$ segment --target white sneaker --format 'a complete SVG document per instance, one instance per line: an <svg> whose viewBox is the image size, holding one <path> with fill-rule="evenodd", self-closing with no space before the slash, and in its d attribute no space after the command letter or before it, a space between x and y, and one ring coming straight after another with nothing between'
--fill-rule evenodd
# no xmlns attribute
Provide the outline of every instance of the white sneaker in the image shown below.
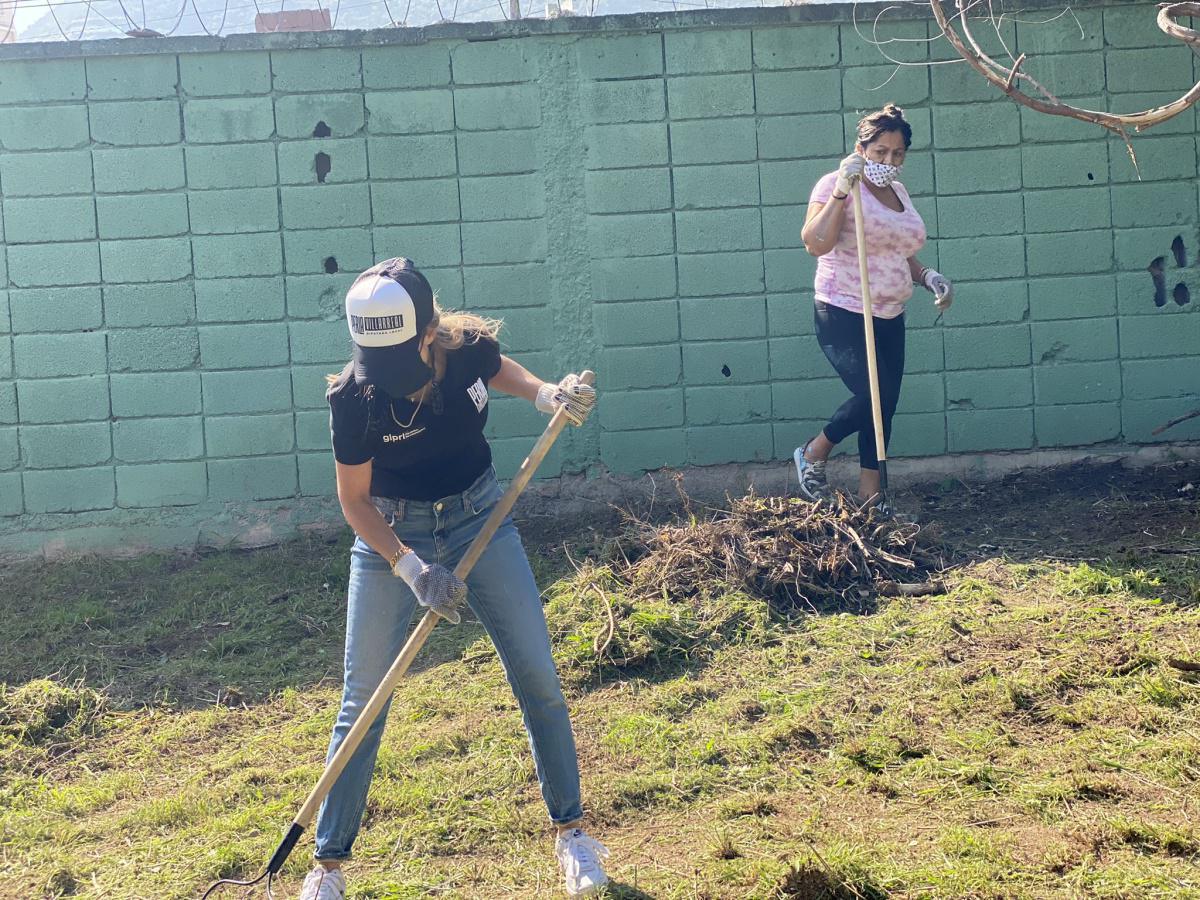
<svg viewBox="0 0 1200 900"><path fill-rule="evenodd" d="M559 834L556 841L556 855L561 869L564 875L567 894L573 898L591 896L609 882L599 859L609 857L609 851L598 841L588 835L582 829L576 828L570 831Z"/></svg>
<svg viewBox="0 0 1200 900"><path fill-rule="evenodd" d="M316 865L307 875L303 884L299 900L344 900L345 894L345 881L342 871L338 869L329 870L320 865Z"/></svg>

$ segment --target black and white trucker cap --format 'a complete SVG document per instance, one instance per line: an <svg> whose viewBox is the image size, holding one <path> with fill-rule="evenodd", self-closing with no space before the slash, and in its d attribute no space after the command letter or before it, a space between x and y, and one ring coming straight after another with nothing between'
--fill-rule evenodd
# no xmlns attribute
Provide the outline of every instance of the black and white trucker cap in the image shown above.
<svg viewBox="0 0 1200 900"><path fill-rule="evenodd" d="M357 383L375 385L393 398L402 398L419 390L432 378L433 372L421 358L419 350L421 339L434 316L434 295L429 283L408 258L396 257L379 263L360 274L347 293L345 301L347 321L354 346L353 355L354 374Z"/></svg>

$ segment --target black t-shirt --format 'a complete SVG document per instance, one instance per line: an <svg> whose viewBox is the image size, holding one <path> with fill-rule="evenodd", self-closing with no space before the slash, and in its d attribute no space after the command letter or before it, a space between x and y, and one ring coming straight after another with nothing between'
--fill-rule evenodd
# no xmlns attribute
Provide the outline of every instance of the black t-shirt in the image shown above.
<svg viewBox="0 0 1200 900"><path fill-rule="evenodd" d="M491 338L469 336L463 347L445 353L445 372L439 386L443 404L439 414L428 392L421 406L405 398L393 399L377 388L365 389L356 383L349 365L326 393L331 411L331 431L335 459L345 465L359 465L373 459L371 494L375 496L422 501L436 500L467 490L491 463L491 450L482 433L488 417L487 383L498 373L501 363L499 344Z"/></svg>

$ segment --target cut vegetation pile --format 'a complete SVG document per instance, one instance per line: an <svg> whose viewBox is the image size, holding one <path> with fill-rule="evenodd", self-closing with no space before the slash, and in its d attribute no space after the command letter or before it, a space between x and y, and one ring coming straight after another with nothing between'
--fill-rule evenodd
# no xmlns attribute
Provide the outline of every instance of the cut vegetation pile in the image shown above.
<svg viewBox="0 0 1200 900"><path fill-rule="evenodd" d="M699 517L685 495L685 515L663 525L636 522L624 538L607 548L608 564L587 562L577 568L575 576L553 585L548 615L563 676L570 682L594 672L603 678L622 677L652 668L666 668L709 655L716 647L732 641L752 643L764 635L772 612L787 618L797 614L870 611L878 594L932 594L940 585L927 579L941 564L934 546L919 525L886 518L839 495L830 504L751 494Z"/></svg>
<svg viewBox="0 0 1200 900"><path fill-rule="evenodd" d="M634 554L620 575L636 594L686 599L711 591L714 586L739 589L767 601L779 612L863 611L875 592L898 593L900 584L922 583L938 561L920 526L881 516L871 507L864 508L837 494L832 502L812 503L795 498L750 496L733 500L728 510L717 510L708 518L646 530L644 549Z"/></svg>

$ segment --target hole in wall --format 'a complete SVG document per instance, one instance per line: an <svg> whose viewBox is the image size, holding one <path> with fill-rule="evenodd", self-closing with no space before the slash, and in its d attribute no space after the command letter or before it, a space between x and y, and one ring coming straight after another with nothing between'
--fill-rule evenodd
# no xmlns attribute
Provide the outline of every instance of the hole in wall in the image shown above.
<svg viewBox="0 0 1200 900"><path fill-rule="evenodd" d="M1175 303L1180 306L1187 305L1190 301L1190 291L1186 284L1182 283L1178 283L1173 290L1173 298Z"/></svg>
<svg viewBox="0 0 1200 900"><path fill-rule="evenodd" d="M1087 179L1090 181L1094 181L1094 175L1092 172L1088 172L1087 175Z"/></svg>
<svg viewBox="0 0 1200 900"><path fill-rule="evenodd" d="M1161 307L1165 305L1166 301L1166 292L1164 272L1164 268L1165 258L1160 256L1154 259L1147 268L1152 277L1154 288L1154 303L1156 307Z"/></svg>
<svg viewBox="0 0 1200 900"><path fill-rule="evenodd" d="M1177 235L1172 242L1171 249L1177 266L1182 268L1187 266L1187 262L1186 251L1182 237Z"/></svg>
<svg viewBox="0 0 1200 900"><path fill-rule="evenodd" d="M327 274L333 274L339 271L338 263L335 257L331 256L325 259L323 264L324 270Z"/></svg>
<svg viewBox="0 0 1200 900"><path fill-rule="evenodd" d="M313 132L313 137L319 138L323 138L331 136L332 132L328 125L323 121L318 121Z"/></svg>
<svg viewBox="0 0 1200 900"><path fill-rule="evenodd" d="M314 166L318 183L325 183L326 177L331 170L331 159L329 155L324 153L317 153L314 159Z"/></svg>
<svg viewBox="0 0 1200 900"><path fill-rule="evenodd" d="M721 369L721 373L725 378L731 377L732 373L730 367L727 365L723 365Z"/></svg>

